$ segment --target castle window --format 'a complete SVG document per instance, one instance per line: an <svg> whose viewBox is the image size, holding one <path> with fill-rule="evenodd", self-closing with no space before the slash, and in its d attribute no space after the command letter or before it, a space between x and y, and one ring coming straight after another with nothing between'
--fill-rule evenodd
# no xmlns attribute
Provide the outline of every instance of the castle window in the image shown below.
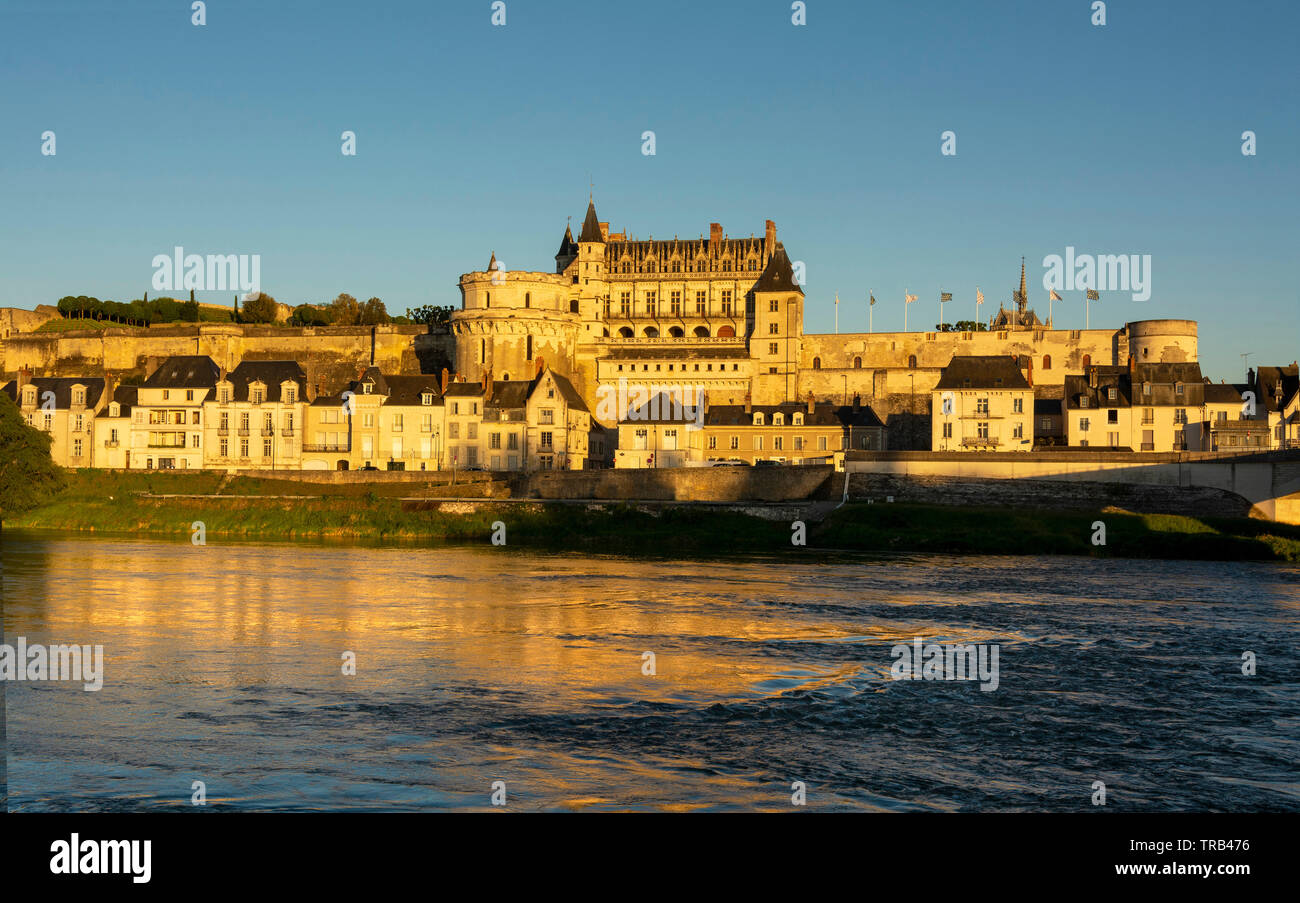
<svg viewBox="0 0 1300 903"><path fill-rule="evenodd" d="M681 291L671 291L670 300L671 311L673 316L681 316L682 312L682 306Z"/></svg>
<svg viewBox="0 0 1300 903"><path fill-rule="evenodd" d="M709 333L708 328L704 326L696 326L693 331L695 337L708 337Z"/></svg>
<svg viewBox="0 0 1300 903"><path fill-rule="evenodd" d="M911 369L917 369L917 359L915 355L909 355L908 362L908 367Z"/></svg>
<svg viewBox="0 0 1300 903"><path fill-rule="evenodd" d="M853 365L854 369L861 369L862 361L860 356L856 356L853 361Z"/></svg>
<svg viewBox="0 0 1300 903"><path fill-rule="evenodd" d="M677 326L672 326L669 331L669 336L677 338L684 337L684 332L682 328Z"/></svg>
<svg viewBox="0 0 1300 903"><path fill-rule="evenodd" d="M757 261L751 258L748 262L748 269L751 271L756 271L757 267Z"/></svg>
<svg viewBox="0 0 1300 903"><path fill-rule="evenodd" d="M533 358L533 338L531 335L526 337L526 359L531 361Z"/></svg>
<svg viewBox="0 0 1300 903"><path fill-rule="evenodd" d="M1052 361L1050 355L1044 355L1042 361L1042 368L1045 370L1050 370Z"/></svg>
<svg viewBox="0 0 1300 903"><path fill-rule="evenodd" d="M659 331L654 326L649 326L644 328L644 337L651 338L659 338Z"/></svg>
<svg viewBox="0 0 1300 903"><path fill-rule="evenodd" d="M779 347L778 343L773 342L769 344L769 354L773 355L777 355L779 352Z"/></svg>
<svg viewBox="0 0 1300 903"><path fill-rule="evenodd" d="M630 315L631 303L631 292L622 292L620 298L620 315L626 317Z"/></svg>
<svg viewBox="0 0 1300 903"><path fill-rule="evenodd" d="M672 272L677 273L681 272L681 260L674 260L672 264Z"/></svg>
<svg viewBox="0 0 1300 903"><path fill-rule="evenodd" d="M634 334L633 330L629 327L624 326L619 329L619 336L623 338L632 338Z"/></svg>
<svg viewBox="0 0 1300 903"><path fill-rule="evenodd" d="M530 293L525 293L525 308L529 308L531 305L531 297Z"/></svg>
<svg viewBox="0 0 1300 903"><path fill-rule="evenodd" d="M490 292L485 292L485 307L490 308L491 304L491 297Z"/></svg>
<svg viewBox="0 0 1300 903"><path fill-rule="evenodd" d="M769 323L769 335L779 335L780 330L779 328L779 324L776 320Z"/></svg>
<svg viewBox="0 0 1300 903"><path fill-rule="evenodd" d="M779 301L775 299L771 299L769 303L769 312L779 312Z"/></svg>
<svg viewBox="0 0 1300 903"><path fill-rule="evenodd" d="M820 357L814 357L812 363L812 370L821 370L821 362Z"/></svg>
<svg viewBox="0 0 1300 903"><path fill-rule="evenodd" d="M648 316L653 317L657 315L657 293L652 291L646 293L646 312Z"/></svg>
<svg viewBox="0 0 1300 903"><path fill-rule="evenodd" d="M479 363L486 363L486 343L485 339L481 339L480 350Z"/></svg>
<svg viewBox="0 0 1300 903"><path fill-rule="evenodd" d="M703 316L706 312L706 292L702 291L696 291L696 313Z"/></svg>
<svg viewBox="0 0 1300 903"><path fill-rule="evenodd" d="M1088 368L1091 364L1091 358L1089 354L1084 354L1082 361L1082 365L1084 369Z"/></svg>

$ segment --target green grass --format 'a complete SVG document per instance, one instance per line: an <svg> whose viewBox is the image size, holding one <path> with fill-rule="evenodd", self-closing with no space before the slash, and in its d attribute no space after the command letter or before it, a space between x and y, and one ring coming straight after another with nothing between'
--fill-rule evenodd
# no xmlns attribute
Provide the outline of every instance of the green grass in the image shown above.
<svg viewBox="0 0 1300 903"><path fill-rule="evenodd" d="M68 488L45 505L6 520L5 527L189 537L192 522L203 521L207 537L488 543L496 520L506 523L509 545L645 555L682 554L698 557L747 552L773 552L791 549L791 524L702 508L674 508L653 514L622 504L594 510L582 505L515 504L484 505L467 514L405 509L396 495L417 496L427 491L424 483L316 484L199 472L115 472L84 470L69 473ZM1107 508L1092 512L1048 511L853 503L836 511L824 524L809 525L807 549L990 555L1081 555L1099 557L1300 561L1300 527L1255 520L1135 514ZM154 498L166 494L213 494L222 486L220 499ZM1094 521L1105 523L1106 545L1093 546ZM303 499L249 498L245 496L278 494L321 496Z"/></svg>
<svg viewBox="0 0 1300 903"><path fill-rule="evenodd" d="M57 318L48 321L40 325L34 332L39 333L52 333L76 331L100 331L112 327L122 327L122 324L106 320L83 319L75 318L71 319Z"/></svg>
<svg viewBox="0 0 1300 903"><path fill-rule="evenodd" d="M1050 554L1110 557L1235 560L1279 560L1300 563L1300 527L1242 518L1196 518L1176 515L1136 514L1109 508L1090 512L968 508L890 504L854 504L846 505L816 532L816 545L831 548L977 554ZM1094 526L1100 520L1105 526L1105 545L1093 545Z"/></svg>

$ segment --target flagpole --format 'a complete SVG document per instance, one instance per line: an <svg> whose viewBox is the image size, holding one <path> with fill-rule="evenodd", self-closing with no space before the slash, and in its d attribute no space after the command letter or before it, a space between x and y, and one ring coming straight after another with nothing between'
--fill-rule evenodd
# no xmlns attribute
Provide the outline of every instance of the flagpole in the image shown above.
<svg viewBox="0 0 1300 903"><path fill-rule="evenodd" d="M908 333L908 309L909 303L907 299L907 294L905 291L905 324L904 333Z"/></svg>
<svg viewBox="0 0 1300 903"><path fill-rule="evenodd" d="M874 304L871 302L872 294L869 289L869 333L874 333L874 328L873 324L874 316Z"/></svg>
<svg viewBox="0 0 1300 903"><path fill-rule="evenodd" d="M839 304L838 293L836 293L835 298L835 334L838 334L838 306Z"/></svg>

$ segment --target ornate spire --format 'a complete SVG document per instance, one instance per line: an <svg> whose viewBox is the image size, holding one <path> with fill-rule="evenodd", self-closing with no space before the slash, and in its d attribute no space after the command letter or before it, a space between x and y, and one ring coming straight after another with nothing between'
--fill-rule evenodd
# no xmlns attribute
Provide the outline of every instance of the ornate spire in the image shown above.
<svg viewBox="0 0 1300 903"><path fill-rule="evenodd" d="M1027 305L1027 291L1026 278L1025 259L1022 255L1022 269L1020 283L1020 287L1018 295L1018 308L1020 312L1024 312Z"/></svg>
<svg viewBox="0 0 1300 903"><path fill-rule="evenodd" d="M494 251L492 251L490 261L487 268L487 272L493 272L496 268L496 260Z"/></svg>

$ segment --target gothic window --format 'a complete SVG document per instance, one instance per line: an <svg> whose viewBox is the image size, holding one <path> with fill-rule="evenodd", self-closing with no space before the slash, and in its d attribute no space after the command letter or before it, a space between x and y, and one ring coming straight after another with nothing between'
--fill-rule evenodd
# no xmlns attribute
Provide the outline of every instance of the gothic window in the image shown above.
<svg viewBox="0 0 1300 903"><path fill-rule="evenodd" d="M821 361L820 357L814 357L812 363L812 369L817 370L821 370Z"/></svg>
<svg viewBox="0 0 1300 903"><path fill-rule="evenodd" d="M861 369L862 363L860 355L859 357L855 357L853 363L854 369Z"/></svg>
<svg viewBox="0 0 1300 903"><path fill-rule="evenodd" d="M917 369L917 359L915 355L909 355L908 362L908 367L911 369Z"/></svg>
<svg viewBox="0 0 1300 903"><path fill-rule="evenodd" d="M525 293L525 308L531 307L531 297L530 293Z"/></svg>
<svg viewBox="0 0 1300 903"><path fill-rule="evenodd" d="M1043 355L1042 368L1045 370L1050 370L1052 361L1050 355Z"/></svg>
<svg viewBox="0 0 1300 903"><path fill-rule="evenodd" d="M1089 354L1084 354L1082 361L1082 365L1085 370L1091 365L1091 358Z"/></svg>

